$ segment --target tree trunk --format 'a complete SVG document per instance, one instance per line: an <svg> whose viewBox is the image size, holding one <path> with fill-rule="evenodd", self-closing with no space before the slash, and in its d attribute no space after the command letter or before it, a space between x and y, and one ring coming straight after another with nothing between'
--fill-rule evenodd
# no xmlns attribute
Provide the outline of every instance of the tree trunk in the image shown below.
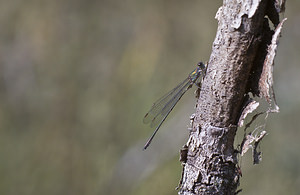
<svg viewBox="0 0 300 195"><path fill-rule="evenodd" d="M267 51L271 43L273 32L270 28L270 20L276 28L279 23L279 14L284 8L284 1L281 5L273 0L250 1L234 0L224 0L223 5L217 12L216 17L219 21L216 37L214 41L206 75L202 87L197 106L196 116L193 123L193 128L186 146L186 156L182 156L183 160L183 171L179 194L235 194L239 183L240 173L237 163L237 157L238 151L234 149L233 145L239 119L243 110L246 99L249 92L261 96L262 89L258 85L260 77L261 78L266 59L269 55Z"/></svg>

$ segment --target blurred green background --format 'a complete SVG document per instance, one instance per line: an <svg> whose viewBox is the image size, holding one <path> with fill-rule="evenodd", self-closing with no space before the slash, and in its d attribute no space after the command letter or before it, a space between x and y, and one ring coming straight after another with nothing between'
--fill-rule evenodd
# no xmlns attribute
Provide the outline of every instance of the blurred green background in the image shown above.
<svg viewBox="0 0 300 195"><path fill-rule="evenodd" d="M126 0L108 1L59 0L45 1L29 0L25 1L15 0L13 1L1 1L0 14L0 145L0 194L11 195L53 194L57 195L76 194L94 195L103 194L131 194L135 195L166 194L178 194L175 190L181 175L178 151L188 138L189 117L194 111L195 98L192 89L183 98L163 126L147 151L142 151L142 147L153 130L142 122L142 118L154 101L184 79L198 61L208 61L217 26L215 15L222 1L181 1L177 0L153 1ZM300 133L298 124L300 113L300 54L300 2L296 0L288 0L285 16L289 18L284 26L275 64L274 75L276 97L282 112L270 116L267 122L268 135L261 145L263 160L261 164L253 166L250 153L242 159L243 176L241 180L242 194L300 194Z"/></svg>

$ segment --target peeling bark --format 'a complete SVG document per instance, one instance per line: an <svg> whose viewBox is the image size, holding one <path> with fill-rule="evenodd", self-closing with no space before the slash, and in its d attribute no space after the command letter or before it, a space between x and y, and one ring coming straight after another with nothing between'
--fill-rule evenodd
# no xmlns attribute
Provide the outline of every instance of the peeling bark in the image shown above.
<svg viewBox="0 0 300 195"><path fill-rule="evenodd" d="M206 76L203 82L201 91L197 105L197 109L189 139L182 155L183 170L182 177L179 188L179 194L236 194L241 172L237 165L237 157L238 151L234 149L233 145L239 119L243 120L246 115L254 110L259 105L244 106L242 102L246 102L247 94L251 91L255 96L264 93L259 86L259 82L264 69L265 60L269 57L267 48L272 41L273 31L269 29L269 21L273 22L275 28L279 23L279 14L284 7L284 3L279 6L278 1L272 0L264 0L248 1L236 0L234 1L224 0L223 5L217 12L216 17L218 20L218 29L213 45ZM255 143L259 143L262 138L257 139ZM273 64L274 57L269 61Z"/></svg>

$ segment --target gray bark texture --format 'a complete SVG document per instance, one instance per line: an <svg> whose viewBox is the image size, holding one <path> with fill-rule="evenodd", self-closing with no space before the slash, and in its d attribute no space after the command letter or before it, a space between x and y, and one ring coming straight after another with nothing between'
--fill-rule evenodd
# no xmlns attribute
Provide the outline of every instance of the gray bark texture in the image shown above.
<svg viewBox="0 0 300 195"><path fill-rule="evenodd" d="M212 52L208 63L208 67L205 78L202 84L201 92L197 104L197 109L189 139L184 150L182 150L181 160L183 163L183 170L182 177L179 188L179 194L185 195L190 194L236 194L241 173L237 165L237 157L238 151L234 149L234 138L237 130L238 122L241 116L249 92L260 97L264 97L263 89L259 86L260 81L263 76L263 70L266 66L266 60L270 54L268 53L276 27L281 25L279 17L280 12L284 11L284 1L266 0L251 1L243 0L224 0L216 15L218 22L217 34L212 47ZM273 65L273 61L268 63ZM273 53L276 52L276 46Z"/></svg>

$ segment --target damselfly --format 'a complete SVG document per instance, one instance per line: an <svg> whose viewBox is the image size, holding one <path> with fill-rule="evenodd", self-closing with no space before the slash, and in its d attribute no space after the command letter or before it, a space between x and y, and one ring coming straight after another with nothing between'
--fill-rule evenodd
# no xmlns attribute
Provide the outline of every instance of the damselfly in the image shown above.
<svg viewBox="0 0 300 195"><path fill-rule="evenodd" d="M189 89L195 84L198 79L199 78L203 78L205 75L206 69L206 65L201 62L199 62L197 68L191 72L187 78L173 89L158 100L154 103L150 110L144 117L143 122L146 124L150 123L150 127L156 127L155 131L153 133L146 143L144 147L144 151L149 146L152 140L164 121L175 106L188 89ZM200 80L198 84L200 84Z"/></svg>

